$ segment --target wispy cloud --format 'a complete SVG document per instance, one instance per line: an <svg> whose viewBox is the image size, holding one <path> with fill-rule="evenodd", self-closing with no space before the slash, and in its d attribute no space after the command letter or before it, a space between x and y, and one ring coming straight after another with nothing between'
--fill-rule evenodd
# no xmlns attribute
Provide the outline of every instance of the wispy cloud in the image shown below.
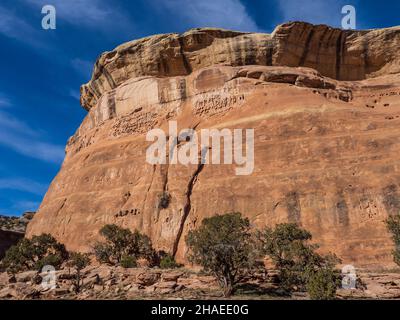
<svg viewBox="0 0 400 320"><path fill-rule="evenodd" d="M38 136L38 133L30 128L27 124L19 120L8 113L5 112L0 110L0 128L2 128L2 131L10 131L23 133L30 136Z"/></svg>
<svg viewBox="0 0 400 320"><path fill-rule="evenodd" d="M25 156L41 160L52 163L58 164L62 162L65 154L62 146L49 143L42 140L42 132L33 130L25 123L14 117L8 113L0 111L0 144L9 148Z"/></svg>
<svg viewBox="0 0 400 320"><path fill-rule="evenodd" d="M29 211L37 211L40 205L40 202L38 201L20 200L22 201L16 201L10 204L11 205L7 208L0 208L0 216L11 216L9 217L15 216L19 216L23 213Z"/></svg>
<svg viewBox="0 0 400 320"><path fill-rule="evenodd" d="M36 182L28 179L20 178L1 178L0 181L0 189L16 190L26 192L37 195L43 195L46 191L48 187L47 185Z"/></svg>
<svg viewBox="0 0 400 320"><path fill-rule="evenodd" d="M56 9L57 15L57 19L61 19L73 25L78 26L92 28L108 32L114 32L118 30L129 29L133 29L133 25L128 16L120 9L116 7L114 2L103 0L75 0L71 1L63 0L52 0L50 2ZM48 0L25 0L29 3L39 7L49 4Z"/></svg>
<svg viewBox="0 0 400 320"><path fill-rule="evenodd" d="M298 0L275 0L284 22L291 21L304 21L316 24L325 24L333 26L340 26L342 18L341 9L346 2L342 0L303 0L300 4Z"/></svg>
<svg viewBox="0 0 400 320"><path fill-rule="evenodd" d="M80 99L80 93L79 91L74 89L70 89L69 92L69 96L79 101Z"/></svg>
<svg viewBox="0 0 400 320"><path fill-rule="evenodd" d="M40 202L36 201L28 201L22 200L24 201L18 201L16 202L12 205L12 209L16 211L17 212L21 213L29 211L37 211L40 205Z"/></svg>
<svg viewBox="0 0 400 320"><path fill-rule="evenodd" d="M6 107L11 105L11 102L7 96L0 92L0 108L2 107Z"/></svg>
<svg viewBox="0 0 400 320"><path fill-rule="evenodd" d="M50 4L56 7L56 16L57 20L64 21L74 26L84 28L89 28L109 35L132 34L134 25L128 15L122 10L118 8L109 1L105 0L53 0L49 2L48 0L23 0L25 4L29 6L24 13L29 13L36 19L35 24L29 21L26 14L24 15L11 8L4 5L0 4L0 34L10 38L15 39L35 49L51 51L58 49L51 46L53 41L49 41L49 35L53 36L57 33L50 33L41 29L41 20L37 20L38 14L43 6Z"/></svg>
<svg viewBox="0 0 400 320"><path fill-rule="evenodd" d="M175 0L154 0L151 2L161 10L167 10L172 19L180 18L190 27L216 27L244 31L259 31L258 26L248 13L245 6L238 0L209 0L197 1Z"/></svg>
<svg viewBox="0 0 400 320"><path fill-rule="evenodd" d="M78 58L76 58L71 61L71 65L76 72L88 80L90 79L94 64L93 62L85 60Z"/></svg>
<svg viewBox="0 0 400 320"><path fill-rule="evenodd" d="M17 15L15 11L10 10L0 5L0 34L1 34L9 38L15 39L23 42L34 48L38 49L42 49L48 47L48 45L41 36L40 29L35 28L28 23L23 19Z"/></svg>

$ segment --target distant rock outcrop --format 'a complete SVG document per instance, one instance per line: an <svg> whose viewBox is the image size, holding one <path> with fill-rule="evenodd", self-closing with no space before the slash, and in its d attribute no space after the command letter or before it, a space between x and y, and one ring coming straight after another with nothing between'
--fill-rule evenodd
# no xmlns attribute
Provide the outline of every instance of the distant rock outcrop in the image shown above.
<svg viewBox="0 0 400 320"><path fill-rule="evenodd" d="M4 255L8 248L17 243L20 239L24 237L25 231L28 223L34 216L35 212L26 212L20 217L16 217L0 216L0 259L4 258Z"/></svg>
<svg viewBox="0 0 400 320"><path fill-rule="evenodd" d="M384 222L388 215L400 213L400 63L400 27L363 31L344 31L328 27L296 22L278 26L271 35L237 32L213 29L196 29L185 33L160 35L130 42L102 55L96 63L91 81L82 87L81 101L88 114L75 134L68 142L66 158L61 170L51 185L38 212L28 228L27 235L50 233L72 250L88 251L99 236L98 231L104 224L113 223L149 234L157 248L171 253L180 261L185 261L187 250L184 239L188 231L198 226L203 218L220 213L239 211L249 218L254 228L290 221L310 230L324 252L335 252L347 265L392 266L392 242ZM169 120L177 120L179 129L191 128L197 131L204 128L255 129L255 165L253 175L235 176L235 165L152 165L146 162L146 133L153 128L168 129ZM159 206L160 195L169 194L168 206Z"/></svg>

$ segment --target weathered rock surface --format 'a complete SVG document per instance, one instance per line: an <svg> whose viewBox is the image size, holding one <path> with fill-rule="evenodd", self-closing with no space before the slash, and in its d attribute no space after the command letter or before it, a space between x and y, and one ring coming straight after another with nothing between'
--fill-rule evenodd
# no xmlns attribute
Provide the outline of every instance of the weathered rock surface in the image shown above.
<svg viewBox="0 0 400 320"><path fill-rule="evenodd" d="M65 162L46 195L38 212L28 228L27 235L51 233L71 250L87 251L99 236L98 231L104 224L113 223L141 231L149 235L157 248L173 253L179 261L184 262L187 251L184 239L188 231L198 226L203 218L219 213L241 211L257 227L290 221L298 223L311 231L322 250L336 253L346 264L391 267L392 242L383 222L388 216L400 212L400 56L397 49L400 43L400 28L352 32L301 23L290 23L278 27L273 34L250 34L210 29L193 30L181 35L173 34L150 37L125 44L101 56L96 64L92 80L82 88L82 104L89 112L74 136L68 142ZM255 129L255 171L249 176L235 176L236 165L151 165L146 162L146 133L153 128L162 128L168 133L168 120L177 120L179 129L192 128L198 131L203 128ZM158 205L159 198L165 191L171 195L169 206L164 209Z"/></svg>
<svg viewBox="0 0 400 320"><path fill-rule="evenodd" d="M245 33L216 29L194 29L182 34L165 34L146 38L126 43L109 52L102 54L96 63L91 81L82 87L81 103L88 110L94 106L104 93L116 88L129 79L145 76L164 77L186 76L197 70L219 64L232 66L253 65L297 67L301 66L313 68L325 76L340 80L359 80L380 75L400 72L400 59L397 50L400 43L400 27L377 30L359 31L345 31L322 25L313 25L301 22L294 22L278 26L272 34Z"/></svg>

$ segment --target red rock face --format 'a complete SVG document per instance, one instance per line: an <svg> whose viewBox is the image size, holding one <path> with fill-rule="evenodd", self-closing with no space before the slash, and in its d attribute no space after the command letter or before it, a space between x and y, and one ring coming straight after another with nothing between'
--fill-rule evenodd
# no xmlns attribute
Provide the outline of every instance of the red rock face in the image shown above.
<svg viewBox="0 0 400 320"><path fill-rule="evenodd" d="M399 150L400 92L399 60L396 50L400 37L399 28L360 32L341 31L322 26L295 23L278 27L272 35L244 34L219 30L195 30L182 35L161 35L125 44L101 57L96 65L92 81L82 88L82 103L89 113L75 134L68 142L66 158L61 170L51 185L38 212L28 227L28 236L49 232L73 250L87 251L99 237L98 231L104 224L113 223L142 231L151 237L156 247L173 253L179 261L185 261L187 250L184 239L188 231L198 226L204 218L220 213L238 211L249 218L255 228L290 221L310 230L323 252L333 251L347 264L358 266L392 266L392 242L383 222L389 215L400 213L400 155ZM198 132L202 129L254 129L254 170L251 175L236 176L237 165L196 164L191 165L173 164L151 165L146 160L146 150L152 144L145 139L150 129L161 128L168 132L168 122L177 121L178 129L191 128ZM167 191L171 197L168 208L159 207L159 197Z"/></svg>

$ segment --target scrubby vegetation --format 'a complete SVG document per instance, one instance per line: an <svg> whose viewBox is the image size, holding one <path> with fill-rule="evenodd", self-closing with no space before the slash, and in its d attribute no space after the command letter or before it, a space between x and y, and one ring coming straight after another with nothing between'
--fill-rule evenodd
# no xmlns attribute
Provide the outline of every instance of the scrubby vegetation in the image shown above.
<svg viewBox="0 0 400 320"><path fill-rule="evenodd" d="M248 219L242 217L240 213L229 213L231 214L218 215L203 220L202 225L196 230L190 231L186 239L187 244L191 251L189 259L194 263L201 265L205 271L212 273L218 280L224 292L224 296L228 297L234 292L235 286L247 272L255 265L254 245L252 235L250 231L250 224Z"/></svg>
<svg viewBox="0 0 400 320"><path fill-rule="evenodd" d="M100 230L100 234L104 237L105 242L98 242L94 247L94 252L96 257L99 262L114 265L133 267L138 259L145 259L152 265L154 262L156 254L149 237L140 233L140 232L136 230L132 233L129 229L125 229L115 225L106 225Z"/></svg>
<svg viewBox="0 0 400 320"><path fill-rule="evenodd" d="M334 298L340 277L338 271L333 268L339 261L334 255L322 256L315 251L319 247L310 243L312 237L311 233L299 227L295 224L279 224L274 229L270 228L266 228L257 234L261 245L261 252L272 260L279 271L279 276L282 288L290 292L294 290L307 290L313 299L321 299Z"/></svg>
<svg viewBox="0 0 400 320"><path fill-rule="evenodd" d="M161 269L173 269L182 267L182 265L178 264L175 260L173 256L169 254L166 254L162 256L161 255L159 265Z"/></svg>
<svg viewBox="0 0 400 320"><path fill-rule="evenodd" d="M396 264L400 266L400 212L398 215L392 216L388 218L386 222L387 224L388 230L391 232L392 236L395 246L395 250L393 251L393 255L394 261Z"/></svg>
<svg viewBox="0 0 400 320"><path fill-rule="evenodd" d="M68 266L73 268L76 269L76 275L74 283L75 291L75 292L79 292L81 288L81 270L88 266L90 262L90 258L88 254L85 254L73 252L74 253L70 253L69 261L68 262Z"/></svg>
<svg viewBox="0 0 400 320"><path fill-rule="evenodd" d="M296 291L308 292L311 299L322 300L334 299L341 277L335 266L339 261L334 255L323 256L317 252L318 246L311 243L312 237L311 233L295 224L280 224L274 227L258 230L251 229L250 222L239 213L222 214L203 220L199 228L189 232L185 240L189 250L189 261L202 267L204 273L215 276L223 290L224 297L230 297L240 285L241 291L255 270L265 278L267 274L263 260L266 256L274 265L274 270L278 271L278 287L288 295ZM132 231L115 225L109 224L100 229L100 233L104 240L94 245L94 256L100 263L127 268L136 268L145 260L147 266L171 269L183 267L175 261L174 256L163 251L156 252L153 247L150 238L136 230ZM81 292L82 283L81 271L91 263L90 254L68 253L64 246L49 234L43 234L29 239L23 239L9 249L0 264L0 269L13 273L30 270L40 271L44 265L51 265L57 269L63 265L75 270L76 277L72 280L75 293ZM387 224L397 246L395 253L395 262L400 263L400 215L388 219Z"/></svg>
<svg viewBox="0 0 400 320"><path fill-rule="evenodd" d="M137 267L137 261L135 257L133 256L125 255L127 256L122 256L122 258L120 264L123 268L133 268Z"/></svg>
<svg viewBox="0 0 400 320"><path fill-rule="evenodd" d="M68 253L64 245L58 242L55 238L48 234L43 234L39 236L34 236L30 239L25 238L20 240L15 246L13 246L7 251L5 256L1 263L3 268L7 270L8 272L13 273L29 270L41 270L46 265L51 265L57 269L68 259Z"/></svg>

